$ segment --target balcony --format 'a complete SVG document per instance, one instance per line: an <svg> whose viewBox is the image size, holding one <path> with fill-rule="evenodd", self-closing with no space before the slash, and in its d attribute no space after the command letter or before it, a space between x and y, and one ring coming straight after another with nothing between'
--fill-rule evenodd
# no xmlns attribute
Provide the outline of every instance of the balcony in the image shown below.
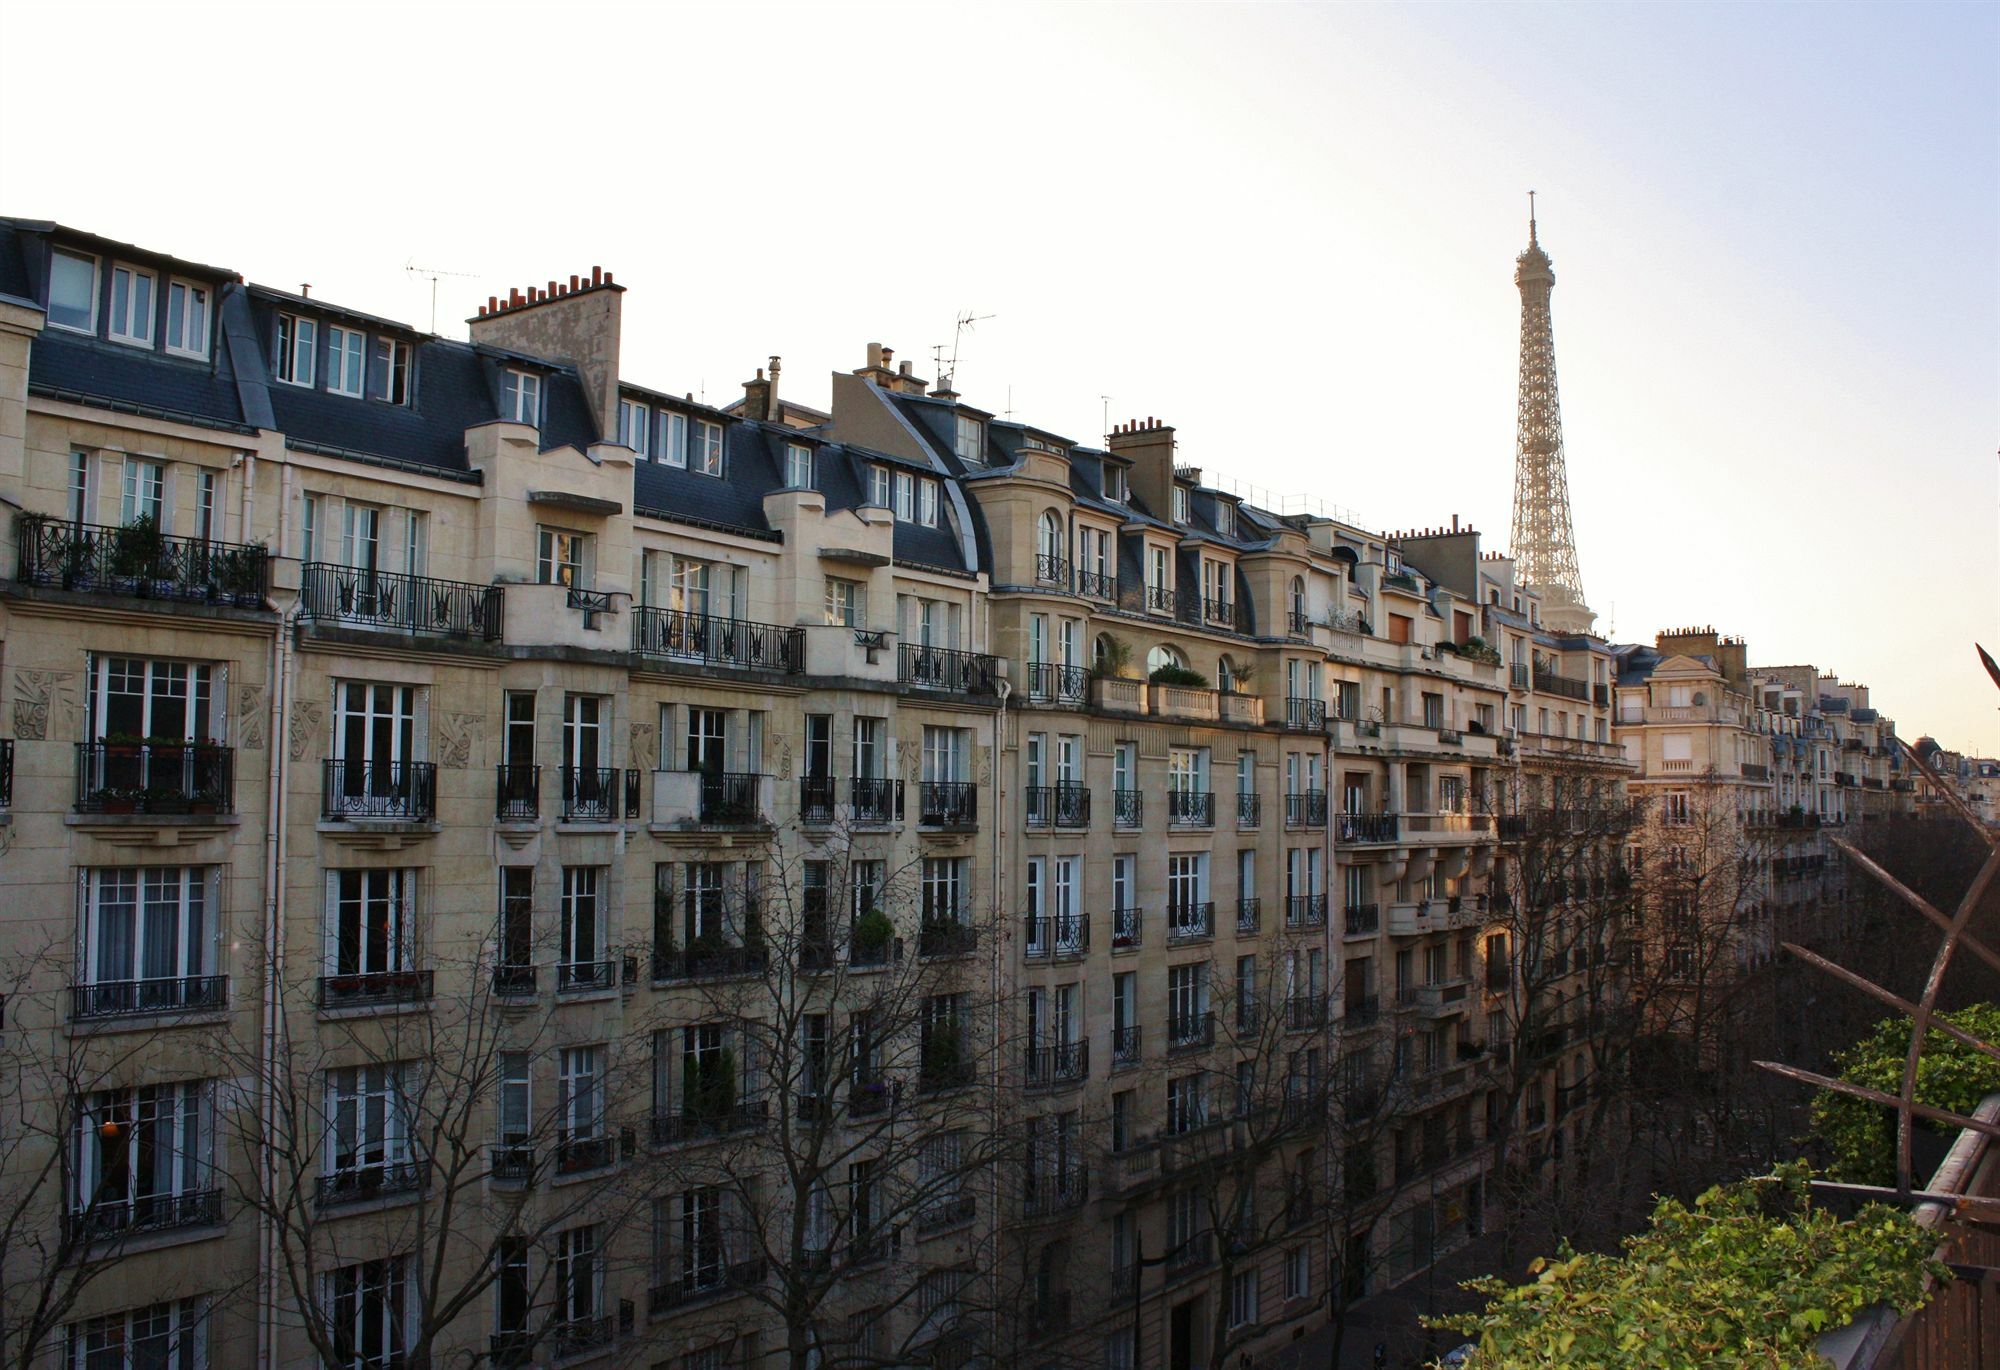
<svg viewBox="0 0 2000 1370"><path fill-rule="evenodd" d="M24 512L17 519L19 541L18 580L24 584L89 593L261 609L269 587L269 553L265 547L163 535L149 518L121 527L73 523Z"/></svg>
<svg viewBox="0 0 2000 1370"><path fill-rule="evenodd" d="M617 1160L619 1148L617 1139L608 1135L570 1136L559 1140L556 1153L556 1170L559 1175L571 1175L609 1167Z"/></svg>
<svg viewBox="0 0 2000 1370"><path fill-rule="evenodd" d="M1328 814L1327 793L1323 790L1302 790L1285 794L1286 815L1285 821L1287 828L1322 828L1326 826Z"/></svg>
<svg viewBox="0 0 2000 1370"><path fill-rule="evenodd" d="M1212 827L1214 823L1213 792L1170 788L1166 794L1170 826L1179 828Z"/></svg>
<svg viewBox="0 0 2000 1370"><path fill-rule="evenodd" d="M1213 937L1214 913L1214 902L1170 903L1168 910L1168 939L1170 944Z"/></svg>
<svg viewBox="0 0 2000 1370"><path fill-rule="evenodd" d="M1135 949L1141 946L1143 941L1143 911L1137 907L1114 908L1111 917L1112 931L1111 949L1115 952Z"/></svg>
<svg viewBox="0 0 2000 1370"><path fill-rule="evenodd" d="M1380 995L1366 994L1354 994L1351 989L1344 1001L1342 1020L1350 1028L1362 1027L1374 1023L1380 1015Z"/></svg>
<svg viewBox="0 0 2000 1370"><path fill-rule="evenodd" d="M1285 1019L1287 1031L1295 1032L1312 1031L1326 1028L1329 1020L1329 1002L1327 996L1320 994L1291 995L1285 1002Z"/></svg>
<svg viewBox="0 0 2000 1370"><path fill-rule="evenodd" d="M725 1264L720 1261L686 1270L679 1278L651 1288L648 1295L648 1316L660 1316L687 1307L725 1297L761 1286L768 1276L768 1264L762 1256Z"/></svg>
<svg viewBox="0 0 2000 1370"><path fill-rule="evenodd" d="M1064 782L1051 786L1030 786L1025 791L1026 808L1025 823L1030 828L1082 829L1090 826L1090 791L1085 785L1069 782Z"/></svg>
<svg viewBox="0 0 2000 1370"><path fill-rule="evenodd" d="M1057 1088L1081 1083L1088 1075L1088 1043L1086 1039L1043 1047L1030 1047L1025 1050L1025 1074L1027 1087L1037 1089Z"/></svg>
<svg viewBox="0 0 2000 1370"><path fill-rule="evenodd" d="M1045 553L1038 553L1035 558L1035 584L1067 592L1072 586L1072 567L1069 559Z"/></svg>
<svg viewBox="0 0 2000 1370"><path fill-rule="evenodd" d="M1148 712L1159 717L1200 722L1215 722L1220 716L1218 691L1201 687L1148 683Z"/></svg>
<svg viewBox="0 0 2000 1370"><path fill-rule="evenodd" d="M625 818L637 819L640 809L640 772L633 768L622 773L615 767L560 767L561 795L560 820L572 823L607 823L617 821L622 813ZM704 779L728 780L732 777L718 776Z"/></svg>
<svg viewBox="0 0 2000 1370"><path fill-rule="evenodd" d="M1251 793L1239 793L1236 797L1236 823L1239 830L1254 829L1261 825L1261 796Z"/></svg>
<svg viewBox="0 0 2000 1370"><path fill-rule="evenodd" d="M1080 913L1057 917L1029 917L1024 920L1026 925L1024 955L1030 959L1067 959L1085 955L1089 945L1089 920Z"/></svg>
<svg viewBox="0 0 2000 1370"><path fill-rule="evenodd" d="M534 1147L523 1143L509 1142L494 1144L489 1149L489 1178L496 1183L513 1184L531 1184L535 1175L536 1155Z"/></svg>
<svg viewBox="0 0 2000 1370"><path fill-rule="evenodd" d="M79 1245L158 1232L218 1226L222 1220L222 1196L219 1188L192 1192L148 1194L128 1199L95 1199L86 1206L63 1215L67 1241ZM154 1161L163 1169L178 1169L179 1157L161 1157Z"/></svg>
<svg viewBox="0 0 2000 1370"><path fill-rule="evenodd" d="M801 779L798 806L799 822L812 826L831 825L835 816L835 795L836 783L833 777L825 775L810 775Z"/></svg>
<svg viewBox="0 0 2000 1370"><path fill-rule="evenodd" d="M580 994L607 991L615 988L618 982L619 963L614 959L561 961L557 965L557 980L556 989L558 994Z"/></svg>
<svg viewBox="0 0 2000 1370"><path fill-rule="evenodd" d="M920 781L918 785L919 795L919 826L946 829L968 830L977 827L977 791L974 783L957 781Z"/></svg>
<svg viewBox="0 0 2000 1370"><path fill-rule="evenodd" d="M1285 729L1292 731L1322 732L1325 728L1326 718L1326 708L1324 700L1304 697L1286 697Z"/></svg>
<svg viewBox="0 0 2000 1370"><path fill-rule="evenodd" d="M343 1205L418 1193L425 1187L425 1169L418 1161L405 1160L353 1166L318 1175L315 1194L316 1204L321 1211Z"/></svg>
<svg viewBox="0 0 2000 1370"><path fill-rule="evenodd" d="M1553 694L1580 701L1588 701L1590 697L1590 683L1585 680L1572 678L1538 668L1533 671L1533 687L1536 692Z"/></svg>
<svg viewBox="0 0 2000 1370"><path fill-rule="evenodd" d="M1187 1239L1171 1249L1167 1255L1166 1264L1170 1277L1205 1269L1213 1262L1213 1243L1211 1234L1204 1233Z"/></svg>
<svg viewBox="0 0 2000 1370"><path fill-rule="evenodd" d="M1310 640L1312 621L1309 614L1304 610L1294 608L1287 613L1287 633L1291 638Z"/></svg>
<svg viewBox="0 0 2000 1370"><path fill-rule="evenodd" d="M1142 715L1147 712L1148 684L1143 680L1111 676L1101 676L1092 681L1092 700L1097 707L1108 712Z"/></svg>
<svg viewBox="0 0 2000 1370"><path fill-rule="evenodd" d="M1120 828L1136 828L1142 825L1144 808L1144 792L1136 789L1115 789L1113 793L1114 812L1113 817L1114 825Z"/></svg>
<svg viewBox="0 0 2000 1370"><path fill-rule="evenodd" d="M75 811L82 814L140 814L163 815L228 814L233 812L233 749L209 743L146 741L106 741L76 744ZM11 746L8 757L11 788Z"/></svg>
<svg viewBox="0 0 2000 1370"><path fill-rule="evenodd" d="M977 950L977 929L965 922L962 918L930 914L925 917L920 926L918 941L918 956L927 959L941 959L971 955Z"/></svg>
<svg viewBox="0 0 2000 1370"><path fill-rule="evenodd" d="M1379 932L1380 924L1379 906L1374 902L1347 905L1344 911L1344 925L1345 935L1350 937L1375 935Z"/></svg>
<svg viewBox="0 0 2000 1370"><path fill-rule="evenodd" d="M1491 814L1445 811L1441 812L1411 812L1401 815L1403 831L1410 840L1421 840L1427 836L1447 835L1451 836L1492 837L1495 830L1495 816Z"/></svg>
<svg viewBox="0 0 2000 1370"><path fill-rule="evenodd" d="M763 974L767 966L767 952L762 945L731 945L716 939L702 938L685 950L675 948L671 942L655 946L651 961L651 979L657 983L738 978Z"/></svg>
<svg viewBox="0 0 2000 1370"><path fill-rule="evenodd" d="M997 683L1000 677L997 658L990 655L906 643L899 646L899 681L908 687L977 696L991 696L997 693Z"/></svg>
<svg viewBox="0 0 2000 1370"><path fill-rule="evenodd" d="M1470 983L1462 979L1417 986L1409 1002L1421 1016L1432 1018L1443 1017L1467 1011Z"/></svg>
<svg viewBox="0 0 2000 1370"><path fill-rule="evenodd" d="M1088 1198L1088 1173L1086 1167L1076 1166L1061 1170L1039 1171L1031 1169L1026 1172L1022 1209L1025 1218L1047 1217L1071 1211L1084 1205Z"/></svg>
<svg viewBox="0 0 2000 1370"><path fill-rule="evenodd" d="M318 982L318 1004L321 1010L426 1003L434 996L434 972L429 970L401 970L369 973L343 973L321 976Z"/></svg>
<svg viewBox="0 0 2000 1370"><path fill-rule="evenodd" d="M71 986L71 1021L80 1022L131 1017L217 1011L227 1006L227 976L218 975L198 975L182 977L163 977L118 981L98 981Z"/></svg>
<svg viewBox="0 0 2000 1370"><path fill-rule="evenodd" d="M1078 570L1075 577L1075 592L1083 596L1114 604L1120 597L1120 584L1117 575Z"/></svg>
<svg viewBox="0 0 2000 1370"><path fill-rule="evenodd" d="M634 610L634 651L644 657L709 666L727 666L798 675L805 670L805 629L676 610L642 606Z"/></svg>
<svg viewBox="0 0 2000 1370"><path fill-rule="evenodd" d="M617 1320L608 1315L602 1317L570 1319L552 1322L548 1329L549 1352L557 1360L583 1355L614 1345L617 1332Z"/></svg>
<svg viewBox="0 0 2000 1370"><path fill-rule="evenodd" d="M1510 683L1512 688L1518 690L1528 690L1530 682L1530 675L1528 663L1516 661L1510 665Z"/></svg>
<svg viewBox="0 0 2000 1370"><path fill-rule="evenodd" d="M496 821L504 823L535 822L539 815L539 765L501 765L496 768Z"/></svg>
<svg viewBox="0 0 2000 1370"><path fill-rule="evenodd" d="M1336 842L1342 846L1394 843L1399 840L1399 824L1397 814L1342 813L1336 819Z"/></svg>
<svg viewBox="0 0 2000 1370"><path fill-rule="evenodd" d="M1112 1034L1112 1058L1111 1067L1114 1071L1139 1065L1142 1052L1142 1033L1138 1026L1114 1027Z"/></svg>
<svg viewBox="0 0 2000 1370"><path fill-rule="evenodd" d="M1287 896L1286 903L1286 925L1289 930L1317 929L1325 926L1328 902L1326 893Z"/></svg>
<svg viewBox="0 0 2000 1370"><path fill-rule="evenodd" d="M335 758L323 762L322 820L333 822L368 820L400 822L429 822L436 818L436 764L427 762L351 760Z"/></svg>
<svg viewBox="0 0 2000 1370"><path fill-rule="evenodd" d="M771 777L758 773L688 770L662 770L653 772L654 798L652 822L656 830L723 829L760 830L769 827L774 784Z"/></svg>
<svg viewBox="0 0 2000 1370"><path fill-rule="evenodd" d="M301 617L314 622L448 638L497 641L503 636L503 590L499 586L470 584L397 573L357 569L329 563L308 563L303 567L300 595Z"/></svg>
<svg viewBox="0 0 2000 1370"><path fill-rule="evenodd" d="M1166 1049L1171 1053L1204 1049L1213 1045L1215 1033L1215 1016L1211 1010L1196 1013L1169 1014Z"/></svg>
<svg viewBox="0 0 2000 1370"><path fill-rule="evenodd" d="M1027 702L1031 704L1050 704L1081 707L1089 701L1089 674L1083 667L1061 665L1044 662L1030 662L1026 668Z"/></svg>
<svg viewBox="0 0 2000 1370"><path fill-rule="evenodd" d="M685 1107L654 1113L650 1121L650 1136L654 1145L667 1146L714 1139L761 1129L769 1120L768 1103L761 1099L741 1101L731 1098L721 1105L688 1103Z"/></svg>
<svg viewBox="0 0 2000 1370"><path fill-rule="evenodd" d="M1261 899L1254 897L1238 898L1237 905L1236 931L1238 936L1253 936L1261 933Z"/></svg>
<svg viewBox="0 0 2000 1370"><path fill-rule="evenodd" d="M856 824L881 825L902 821L904 812L903 781L876 777L857 777L850 781L851 820Z"/></svg>

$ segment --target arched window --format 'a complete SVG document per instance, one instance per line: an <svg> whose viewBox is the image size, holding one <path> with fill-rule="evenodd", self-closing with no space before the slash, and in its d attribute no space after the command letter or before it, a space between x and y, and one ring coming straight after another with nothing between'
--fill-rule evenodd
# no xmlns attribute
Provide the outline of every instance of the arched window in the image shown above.
<svg viewBox="0 0 2000 1370"><path fill-rule="evenodd" d="M1294 576L1291 581L1289 593L1291 622L1289 626L1293 632L1303 632L1307 618L1307 606L1305 584L1302 578Z"/></svg>
<svg viewBox="0 0 2000 1370"><path fill-rule="evenodd" d="M1109 674L1115 672L1121 664L1118 659L1121 650L1115 640L1108 634L1099 634L1093 644L1092 661L1100 673Z"/></svg>
<svg viewBox="0 0 2000 1370"><path fill-rule="evenodd" d="M1218 657L1217 674L1217 683L1220 690L1225 693L1232 693L1234 689L1235 675L1230 659L1225 655Z"/></svg>
<svg viewBox="0 0 2000 1370"><path fill-rule="evenodd" d="M1065 540L1062 520L1058 513L1052 510L1043 512L1038 522L1038 555L1044 559L1065 560Z"/></svg>
<svg viewBox="0 0 2000 1370"><path fill-rule="evenodd" d="M1183 659L1177 650L1171 646L1163 644L1155 647L1148 653L1147 666L1149 673L1168 667L1184 667Z"/></svg>

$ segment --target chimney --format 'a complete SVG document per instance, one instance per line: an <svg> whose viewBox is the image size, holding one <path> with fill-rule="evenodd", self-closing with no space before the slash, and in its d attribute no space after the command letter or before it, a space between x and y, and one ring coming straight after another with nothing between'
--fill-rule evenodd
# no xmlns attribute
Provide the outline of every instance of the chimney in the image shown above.
<svg viewBox="0 0 2000 1370"><path fill-rule="evenodd" d="M768 417L775 422L783 420L779 394L779 380L781 369L781 356L771 355L768 360L768 369L769 386L767 406Z"/></svg>
<svg viewBox="0 0 2000 1370"><path fill-rule="evenodd" d="M744 382L744 397L743 416L754 421L764 421L772 417L773 388L763 368L757 368L755 379Z"/></svg>
<svg viewBox="0 0 2000 1370"><path fill-rule="evenodd" d="M571 276L566 289L560 280L510 290L505 297L490 297L486 307L470 320L471 340L566 363L577 369L596 417L599 435L609 438L617 433L622 290L601 267L593 266L587 282L579 275Z"/></svg>
<svg viewBox="0 0 2000 1370"><path fill-rule="evenodd" d="M1155 517L1171 519L1175 444L1174 429L1149 418L1142 422L1135 420L1116 426L1107 439L1108 450L1131 461L1130 482L1131 490Z"/></svg>

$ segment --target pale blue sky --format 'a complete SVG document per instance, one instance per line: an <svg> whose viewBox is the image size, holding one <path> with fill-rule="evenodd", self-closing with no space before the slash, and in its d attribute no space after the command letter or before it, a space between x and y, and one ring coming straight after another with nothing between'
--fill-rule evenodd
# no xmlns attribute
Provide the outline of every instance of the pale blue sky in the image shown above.
<svg viewBox="0 0 2000 1370"><path fill-rule="evenodd" d="M130 7L17 0L0 12L11 75L0 211L54 217L426 325L430 293L402 271L412 261L471 274L443 282L440 330L457 334L476 300L602 263L627 284L625 371L641 382L723 399L772 351L784 354L787 393L812 403L877 340L928 367L958 310L997 315L967 339L958 380L968 399L1089 440L1111 419L1152 414L1179 426L1183 458L1214 474L1317 495L1389 528L1471 519L1502 547L1509 518L1518 302L1510 280L1532 186L1557 274L1555 318L1572 488L1586 591L1621 640L1696 621L1748 636L1756 662L1811 662L1867 682L1907 735L2000 751L2000 724L1968 643L2000 640L2000 516L1994 451L2000 395L2000 7L1811 5L817 7L377 4Z"/></svg>

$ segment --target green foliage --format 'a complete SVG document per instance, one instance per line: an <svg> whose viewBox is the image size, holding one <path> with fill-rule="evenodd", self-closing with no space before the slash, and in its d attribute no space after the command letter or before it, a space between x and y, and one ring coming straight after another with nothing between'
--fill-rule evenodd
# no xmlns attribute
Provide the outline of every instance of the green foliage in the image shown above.
<svg viewBox="0 0 2000 1370"><path fill-rule="evenodd" d="M888 916L879 909L870 909L855 921L852 934L852 943L855 948L864 952L876 952L887 946L894 935L894 925Z"/></svg>
<svg viewBox="0 0 2000 1370"><path fill-rule="evenodd" d="M1153 670L1149 677L1151 683L1194 688L1209 688L1209 679L1200 673L1184 666L1164 665Z"/></svg>
<svg viewBox="0 0 2000 1370"><path fill-rule="evenodd" d="M141 515L117 530L113 536L111 569L114 575L148 575L156 565L164 546L164 538L153 515Z"/></svg>
<svg viewBox="0 0 2000 1370"><path fill-rule="evenodd" d="M1106 637L1089 670L1091 677L1099 679L1126 677L1131 665L1132 650L1128 642L1114 637Z"/></svg>
<svg viewBox="0 0 2000 1370"><path fill-rule="evenodd" d="M734 1113L736 1106L736 1065L733 1052L725 1049L704 1058L697 1057L690 1061L686 1079L687 1112L693 1117L705 1120L722 1120Z"/></svg>
<svg viewBox="0 0 2000 1370"><path fill-rule="evenodd" d="M1860 1183L1893 1184L1895 1161L1895 1114L1893 1109L1823 1089L1811 1104L1813 1132L1830 1146L1835 1157L1829 1171L1837 1178ZM2000 1089L2000 1063L1933 1029L1927 1033L1918 1066L1915 1101L1969 1116L1984 1096ZM1838 1076L1846 1081L1894 1094L1899 1092L1913 1028L1909 1018L1899 1015L1881 1021L1873 1032L1836 1058ZM2000 1005L1988 1003L1941 1015L1946 1021L1987 1041L2000 1041ZM1920 1127L1950 1130L1918 1119Z"/></svg>
<svg viewBox="0 0 2000 1370"><path fill-rule="evenodd" d="M1930 1257L1939 1239L1893 1207L1872 1203L1848 1221L1811 1201L1809 1166L1795 1162L1766 1177L1709 1189L1690 1208L1670 1198L1659 1201L1647 1229L1627 1239L1621 1255L1579 1254L1565 1245L1554 1260L1537 1260L1530 1268L1536 1279L1517 1287L1491 1277L1466 1285L1491 1299L1483 1312L1434 1321L1477 1340L1469 1370L1514 1370L1518 1367L1651 1367L1660 1370L1824 1370L1813 1344L1820 1333L1845 1326L1869 1305L1885 1301L1908 1313L1927 1302L1926 1277L1948 1278L1948 1271Z"/></svg>

